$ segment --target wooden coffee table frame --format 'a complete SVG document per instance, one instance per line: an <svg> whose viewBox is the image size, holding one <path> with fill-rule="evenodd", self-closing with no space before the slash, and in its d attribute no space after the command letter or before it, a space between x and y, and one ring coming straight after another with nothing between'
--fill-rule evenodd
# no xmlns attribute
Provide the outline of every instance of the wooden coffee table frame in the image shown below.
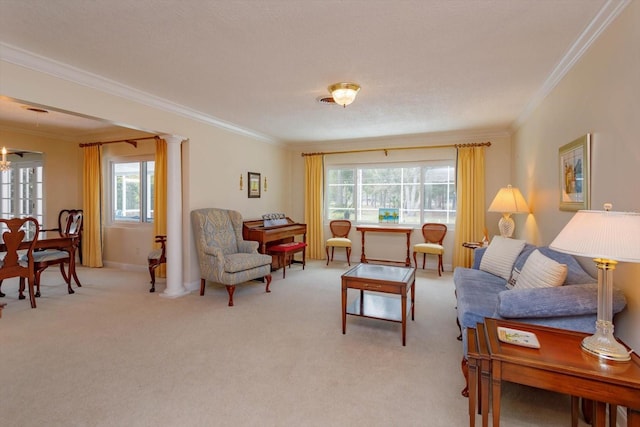
<svg viewBox="0 0 640 427"><path fill-rule="evenodd" d="M365 264L359 264L342 275L342 333L346 335L346 314L402 323L402 345L406 346L406 336L407 314L409 310L414 321L415 285L415 268ZM360 290L360 296L347 308L347 294L349 288ZM400 299L378 294L383 293L400 295ZM407 308L407 289L410 289L410 303ZM372 291L376 293L365 292L363 291Z"/></svg>

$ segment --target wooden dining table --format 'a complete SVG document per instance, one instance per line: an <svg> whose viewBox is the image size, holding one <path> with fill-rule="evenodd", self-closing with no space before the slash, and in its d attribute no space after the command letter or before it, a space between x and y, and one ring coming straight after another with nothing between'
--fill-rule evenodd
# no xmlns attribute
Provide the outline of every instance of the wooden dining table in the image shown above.
<svg viewBox="0 0 640 427"><path fill-rule="evenodd" d="M37 240L33 252L42 250L51 249L63 250L69 252L70 256L69 255L70 263L69 261L68 275L65 280L70 289L71 278L73 278L79 286L81 286L76 274L75 263L75 259L76 249L78 245L78 236L69 236L65 237L45 238ZM32 242L30 241L24 241L19 245L18 250L27 250ZM0 252L6 252L6 247L4 243L0 243ZM35 298L31 296L31 307L36 308ZM28 281L30 288L32 287L35 281L35 277ZM33 290L34 289L29 289L30 295L33 295Z"/></svg>

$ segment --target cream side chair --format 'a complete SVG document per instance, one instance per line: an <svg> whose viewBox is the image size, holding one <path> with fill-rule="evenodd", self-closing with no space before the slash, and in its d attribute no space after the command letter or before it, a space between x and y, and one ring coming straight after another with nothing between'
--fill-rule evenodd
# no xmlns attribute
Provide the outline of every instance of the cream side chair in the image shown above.
<svg viewBox="0 0 640 427"><path fill-rule="evenodd" d="M439 277L443 271L443 266L442 257L444 253L443 241L447 231L447 226L439 223L425 223L422 227L422 232L425 242L426 243L420 243L413 246L413 257L416 268L418 267L416 256L417 253L423 253L423 261L422 268L425 268L426 255L438 255L438 273Z"/></svg>
<svg viewBox="0 0 640 427"><path fill-rule="evenodd" d="M330 260L333 261L334 251L335 247L344 247L346 250L348 265L350 266L351 245L352 246L351 240L348 237L351 227L351 222L347 220L334 220L330 222L330 229L332 233L332 237L327 240L326 244L327 266ZM331 257L329 257L329 248L331 248Z"/></svg>
<svg viewBox="0 0 640 427"><path fill-rule="evenodd" d="M233 295L236 285L255 279L263 278L266 283L266 292L270 292L272 256L257 253L258 241L245 241L242 236L242 216L238 211L211 208L192 210L191 217L193 230L201 275L201 281L200 296L204 295L206 280L225 285L229 296L228 306L234 306Z"/></svg>

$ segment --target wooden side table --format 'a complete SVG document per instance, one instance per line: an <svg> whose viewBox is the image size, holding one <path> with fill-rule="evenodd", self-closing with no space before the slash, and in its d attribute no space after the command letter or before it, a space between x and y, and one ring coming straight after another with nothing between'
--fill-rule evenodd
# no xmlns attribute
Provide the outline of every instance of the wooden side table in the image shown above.
<svg viewBox="0 0 640 427"><path fill-rule="evenodd" d="M604 427L606 423L606 403L625 406L627 410L627 426L632 427L640 427L640 357L635 353L631 353L631 360L627 362L613 362L598 358L581 351L581 340L589 334L529 324L487 318L484 323L491 364L493 426L498 427L500 423L500 408L501 384L503 380L566 394L572 396L572 414L576 413L576 397L593 400L595 404L595 415L593 421L594 427ZM540 344L540 349L524 347L499 341L497 330L500 326L534 333ZM480 397L487 400L488 392Z"/></svg>

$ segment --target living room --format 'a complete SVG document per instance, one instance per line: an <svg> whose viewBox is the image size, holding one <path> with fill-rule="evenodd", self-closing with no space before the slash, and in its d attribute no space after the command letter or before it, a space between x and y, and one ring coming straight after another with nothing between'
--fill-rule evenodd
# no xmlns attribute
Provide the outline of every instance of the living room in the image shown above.
<svg viewBox="0 0 640 427"><path fill-rule="evenodd" d="M516 236L536 245L549 244L571 218L572 213L559 210L558 148L586 133L592 133L591 209L600 209L605 202L612 202L616 211L639 211L640 192L635 183L640 182L640 145L637 141L640 130L639 120L640 64L637 53L640 27L640 3L632 0L606 28L542 99L532 100L532 109L511 129L430 133L425 135L336 141L309 142L288 146L198 120L148 104L118 96L106 90L84 84L80 78L74 81L7 59L8 51L3 50L0 66L0 92L3 96L128 125L149 133L161 132L183 136L189 140L182 143L183 175L182 211L184 240L181 250L185 264L182 278L185 287L194 289L199 279L188 213L193 209L216 206L236 209L249 219L270 212L282 212L299 221L304 220L304 162L300 153L352 149L418 145L422 146L485 141L492 141L492 146L486 150L487 162L486 201L487 207L500 187L510 184L521 189L531 211L529 215L516 217ZM0 136L3 145L46 152L48 165L62 180L53 179L56 202L48 207L49 216L55 215L59 208L78 205L81 201L80 169L81 157L76 141L54 140L45 148L46 140L17 142L15 133L2 130ZM627 311L616 319L616 334L634 349L640 349L640 289L637 285L640 274L640 265L620 263L615 273L615 284L624 290L628 305ZM269 186L260 199L247 199L246 189L240 190L238 180L249 171L256 171L268 178ZM486 222L490 235L498 235L497 222L500 214L487 213ZM122 259L114 252L111 263L128 267L126 258ZM145 265L145 248L134 265ZM447 249L448 258L455 249L449 237ZM359 259L359 248L355 244L352 259ZM388 157L397 161L397 155L391 150ZM592 268L587 260L584 267Z"/></svg>

